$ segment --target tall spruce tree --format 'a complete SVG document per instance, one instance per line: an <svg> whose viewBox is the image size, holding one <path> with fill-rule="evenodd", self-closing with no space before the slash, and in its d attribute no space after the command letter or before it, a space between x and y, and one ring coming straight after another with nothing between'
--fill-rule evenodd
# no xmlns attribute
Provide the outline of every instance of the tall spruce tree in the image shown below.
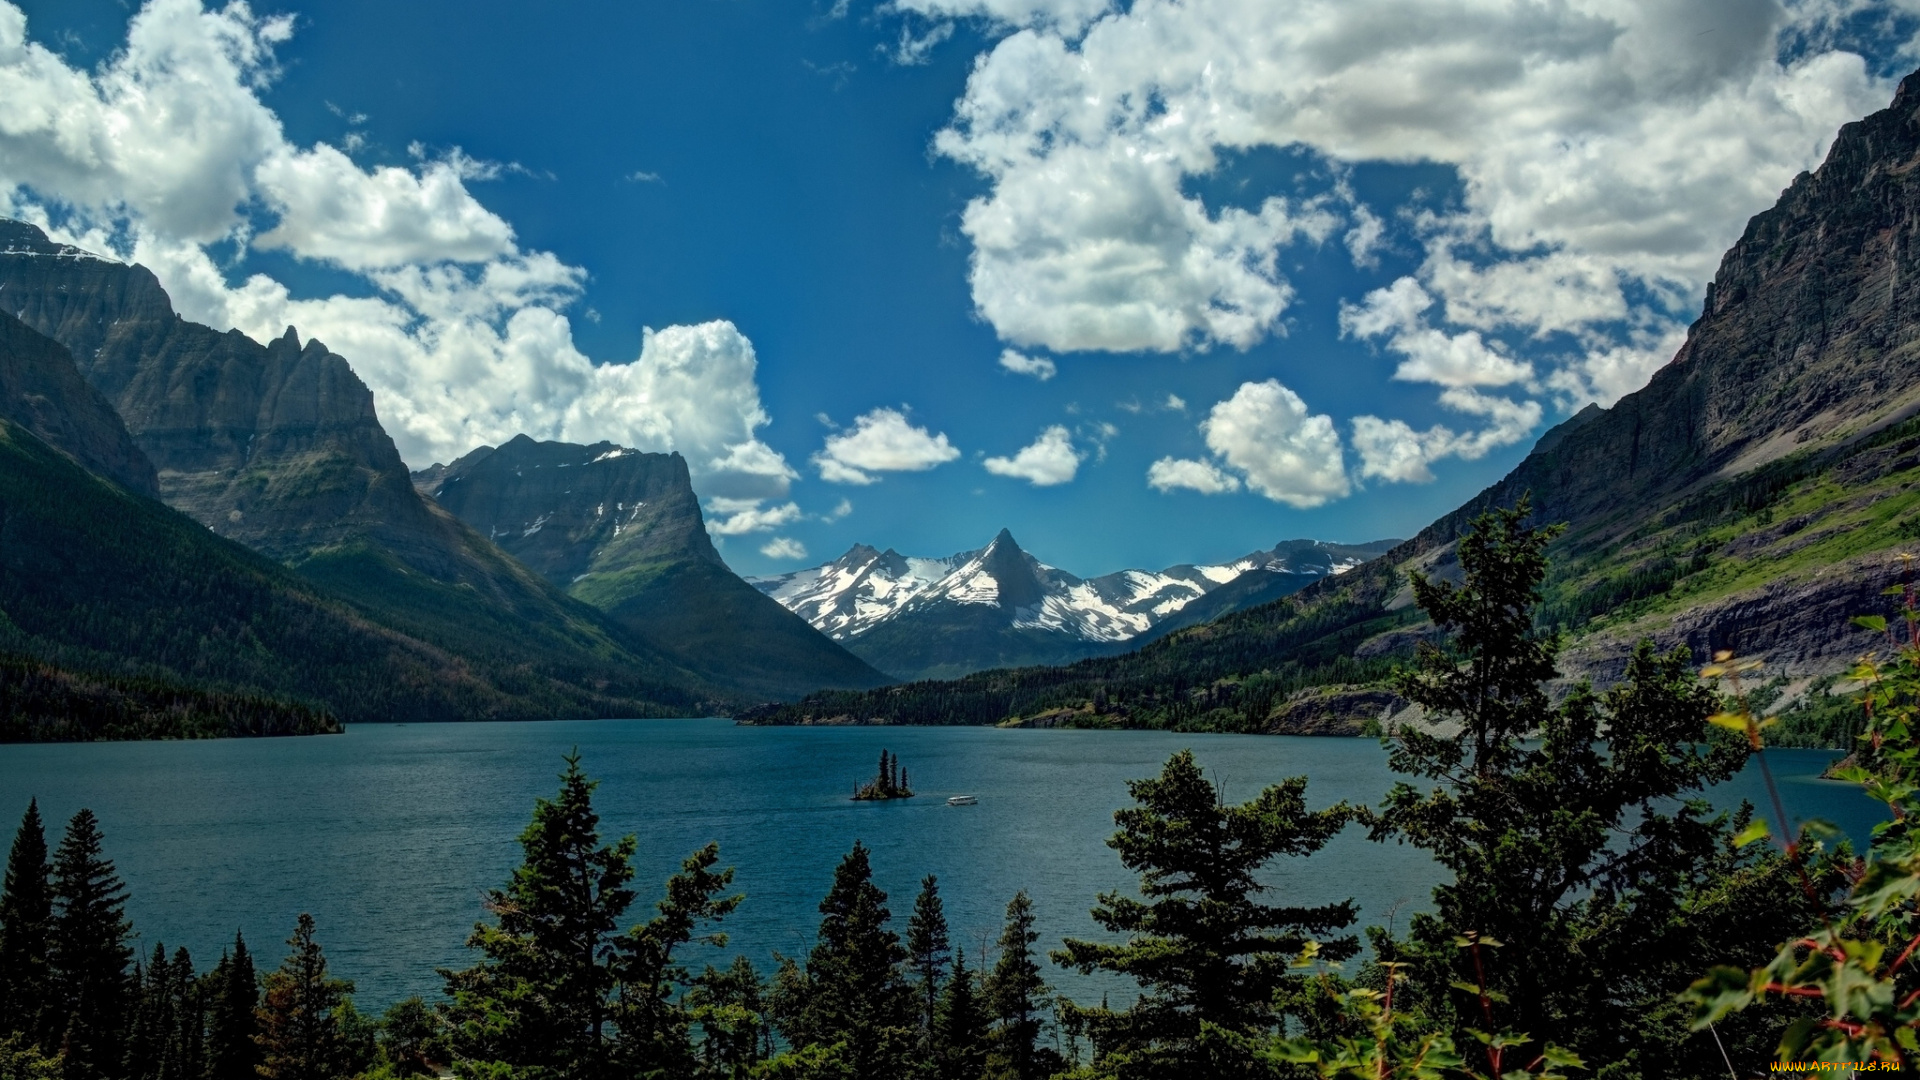
<svg viewBox="0 0 1920 1080"><path fill-rule="evenodd" d="M1090 1075L1161 1080L1219 1080L1266 1075L1254 1045L1277 1027L1276 995L1298 978L1289 967L1309 941L1319 942L1321 956L1337 960L1353 956L1359 945L1353 936L1333 936L1356 919L1352 902L1308 907L1262 904L1258 873L1278 856L1306 856L1322 848L1352 817L1345 804L1310 812L1305 803L1306 779L1299 776L1268 787L1246 804L1227 804L1187 750L1171 757L1157 778L1128 782L1135 805L1114 813L1119 829L1109 841L1127 868L1140 874L1139 900L1119 893L1102 893L1092 915L1100 926L1127 939L1119 945L1068 939L1055 960L1085 973L1106 971L1130 977L1142 985L1142 995L1127 1009L1066 1005L1069 1020L1090 1034L1095 1056Z"/></svg>
<svg viewBox="0 0 1920 1080"><path fill-rule="evenodd" d="M206 1004L201 980L195 977L194 965L188 949L182 947L176 950L171 963L173 983L170 990L175 1003L175 1028L163 1054L159 1080L203 1080L206 1072Z"/></svg>
<svg viewBox="0 0 1920 1080"><path fill-rule="evenodd" d="M256 1074L265 1080L338 1080L353 1073L356 1053L342 1022L353 987L349 981L332 978L310 914L302 913L288 942L290 951L278 969L267 975L258 1015L261 1061Z"/></svg>
<svg viewBox="0 0 1920 1080"><path fill-rule="evenodd" d="M1414 598L1448 637L1447 646L1424 645L1397 688L1435 719L1457 721L1458 735L1403 730L1392 743L1391 768L1428 786L1398 782L1372 821L1372 834L1425 848L1451 876L1433 894L1433 911L1414 916L1405 942L1376 939L1381 958L1409 963L1406 1000L1418 1001L1456 1046L1493 1056L1474 1032L1523 1031L1533 1042L1505 1053L1505 1061L1529 1060L1549 1042L1602 1066L1595 1077L1714 1075L1725 1071L1721 1050L1709 1033L1690 1033L1676 996L1687 988L1703 955L1757 967L1819 917L1782 858L1731 843L1736 824L1700 798L1705 787L1731 777L1746 760L1745 742L1711 732L1705 718L1717 709L1716 695L1697 679L1684 649L1661 656L1645 641L1632 653L1622 683L1601 695L1580 684L1555 707L1542 685L1555 676L1558 641L1532 625L1549 542L1560 529L1531 527L1526 500L1480 517L1456 547L1465 582L1458 587L1412 575ZM1742 1045L1737 1031L1722 1029L1736 1060L1769 1054L1772 1043ZM1463 948L1461 942L1492 939L1502 947Z"/></svg>
<svg viewBox="0 0 1920 1080"><path fill-rule="evenodd" d="M986 1057L989 1034L989 1019L980 997L976 976L966 968L964 949L956 949L951 972L946 981L937 1016L937 1075L940 1080L981 1080L986 1068Z"/></svg>
<svg viewBox="0 0 1920 1080"><path fill-rule="evenodd" d="M687 994L688 1010L700 1029L698 1076L705 1080L747 1080L761 1062L772 1055L772 1031L768 1019L767 986L747 957L738 955L725 970L708 966Z"/></svg>
<svg viewBox="0 0 1920 1080"><path fill-rule="evenodd" d="M123 1066L126 1034L135 988L129 969L134 956L128 943L131 928L124 915L126 893L112 862L104 857L102 836L93 812L83 808L72 818L52 863L54 910L50 960L53 1001L62 1023L54 1036L65 1051L65 1069L70 1080L90 1080L119 1074Z"/></svg>
<svg viewBox="0 0 1920 1080"><path fill-rule="evenodd" d="M207 1021L206 1080L258 1080L257 1068L261 1061L258 1034L259 987L256 971L242 935L237 932L231 953L224 955L207 981Z"/></svg>
<svg viewBox="0 0 1920 1080"><path fill-rule="evenodd" d="M682 862L681 870L670 878L654 919L631 930L618 941L614 961L616 999L612 1019L619 1036L617 1060L627 1074L690 1076L698 1066L691 1036L693 1018L684 1001L695 980L677 955L688 944L725 946L726 934L702 930L733 912L744 899L742 895L722 896L733 879L733 870L715 870L719 857L718 843L711 843Z"/></svg>
<svg viewBox="0 0 1920 1080"><path fill-rule="evenodd" d="M1044 978L1033 948L1038 939L1031 901L1023 889L1009 903L994 965L986 981L986 1000L995 1022L989 1037L986 1075L993 1080L1040 1080L1051 1075L1065 1064L1058 1052L1041 1044L1051 1006L1051 991Z"/></svg>
<svg viewBox="0 0 1920 1080"><path fill-rule="evenodd" d="M941 990L951 949L948 926L936 876L929 874L924 878L909 921L906 939L908 959L917 987L922 1011L920 1019L923 1038L923 1057L929 1061L937 1058L936 1019Z"/></svg>
<svg viewBox="0 0 1920 1080"><path fill-rule="evenodd" d="M577 752L568 756L557 798L537 800L531 823L518 838L525 855L504 889L488 892L485 905L497 921L477 924L467 944L483 954L480 964L458 972L445 971L455 1069L462 1076L552 1076L583 1080L612 1074L613 1042L608 1026L618 928L637 895L630 887L635 839L629 835L614 845L602 845L591 795L597 784L584 775Z"/></svg>
<svg viewBox="0 0 1920 1080"><path fill-rule="evenodd" d="M905 1073L916 1039L916 998L901 969L907 957L897 935L886 927L892 918L886 906L887 894L873 884L868 850L858 841L836 869L833 884L820 905L822 921L803 973L788 962L776 980L774 1010L782 1034L795 1049L839 1047L836 1060L850 1080L896 1080Z"/></svg>
<svg viewBox="0 0 1920 1080"><path fill-rule="evenodd" d="M158 1080L169 1044L178 1027L177 1005L172 968L163 942L155 945L149 961L135 973L139 991L128 1035L125 1074L131 1080Z"/></svg>
<svg viewBox="0 0 1920 1080"><path fill-rule="evenodd" d="M0 1038L15 1031L26 1036L29 1041L44 1045L48 1038L47 1007L51 989L49 960L52 936L53 897L44 826L35 800L31 800L12 843L0 893Z"/></svg>

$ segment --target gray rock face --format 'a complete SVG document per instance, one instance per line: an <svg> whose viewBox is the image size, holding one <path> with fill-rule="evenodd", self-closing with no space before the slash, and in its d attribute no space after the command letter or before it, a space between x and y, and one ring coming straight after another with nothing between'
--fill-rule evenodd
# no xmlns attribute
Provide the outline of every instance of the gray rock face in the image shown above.
<svg viewBox="0 0 1920 1080"><path fill-rule="evenodd" d="M158 473L159 492L166 501L218 533L282 560L295 560L317 549L364 536L417 551L426 535L441 531L413 490L406 470L375 412L372 394L344 360L315 340L302 345L293 329L264 347L236 331L224 333L180 318L150 271L50 243L37 228L17 222L0 222L0 308L68 348L81 373L113 406Z"/></svg>
<svg viewBox="0 0 1920 1080"><path fill-rule="evenodd" d="M19 424L55 448L65 452L89 470L112 479L135 493L157 498L158 490L155 468L135 444L113 407L79 374L67 349L12 317L0 313L0 415Z"/></svg>
<svg viewBox="0 0 1920 1080"><path fill-rule="evenodd" d="M591 446L534 440L522 434L497 449L483 447L454 462L414 473L414 480L446 509L568 594L607 613L615 622L694 672L741 693L786 699L820 688L874 687L887 679L731 572L709 538L684 459L678 454L643 453L602 442Z"/></svg>

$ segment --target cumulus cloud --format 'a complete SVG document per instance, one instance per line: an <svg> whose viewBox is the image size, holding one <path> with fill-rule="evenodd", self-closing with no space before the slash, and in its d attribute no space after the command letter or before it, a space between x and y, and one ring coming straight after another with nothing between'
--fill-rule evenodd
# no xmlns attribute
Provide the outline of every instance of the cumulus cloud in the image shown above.
<svg viewBox="0 0 1920 1080"><path fill-rule="evenodd" d="M1568 361L1598 388L1646 367L1615 349L1644 350L1686 316L1723 250L1796 173L1816 163L1839 124L1885 103L1891 90L1859 57L1826 44L1844 5L1748 0L1711 4L1626 0L1541 4L1504 0L1141 0L1111 7L1088 0L901 0L924 15L975 15L1017 28L978 60L938 151L981 172L991 186L968 206L961 226L973 245L971 283L977 309L1009 343L1066 351L1245 346L1279 330L1292 295L1275 257L1287 244L1341 234L1355 263L1364 267L1384 238L1384 221L1352 200L1269 202L1253 208L1205 205L1189 181L1218 173L1228 152L1300 147L1336 169L1358 161L1449 165L1462 182L1463 202L1418 224L1414 238L1426 247L1419 282L1466 331L1578 334L1584 353ZM1437 332L1409 362L1408 376L1482 387L1504 370L1484 340Z"/></svg>
<svg viewBox="0 0 1920 1080"><path fill-rule="evenodd" d="M1249 487L1267 498L1301 508L1311 508L1350 493L1340 441L1330 416L1311 414L1301 397L1274 379L1244 383L1232 397L1215 405L1200 427L1209 449L1244 477Z"/></svg>
<svg viewBox="0 0 1920 1080"><path fill-rule="evenodd" d="M953 447L944 433L935 434L910 422L903 411L882 407L856 418L852 429L831 434L813 460L822 478L831 482L865 485L877 482L876 472L897 471L925 471L957 458L961 452Z"/></svg>
<svg viewBox="0 0 1920 1080"><path fill-rule="evenodd" d="M575 348L565 311L577 298L585 273L547 253L521 249L510 225L476 200L467 185L503 171L453 150L437 157L415 144L416 166L363 169L332 144L294 147L259 93L275 76L273 49L292 35L291 17L260 18L242 1L209 12L195 0L150 0L131 20L126 45L94 72L79 71L31 38L19 8L0 2L0 212L41 223L60 238L130 257L154 270L184 316L265 339L292 325L344 355L374 391L382 421L407 461L425 465L516 434L583 442L607 439L644 449L681 451L703 493L734 498L783 498L796 472L757 435L771 420L760 402L752 342L726 321L646 331L637 359L597 364ZM206 249L218 242L276 250L360 275L372 295L295 298L284 284L259 273L234 286Z"/></svg>
<svg viewBox="0 0 1920 1080"><path fill-rule="evenodd" d="M777 559L803 559L807 557L807 549L801 542L787 537L774 537L759 549L762 555Z"/></svg>
<svg viewBox="0 0 1920 1080"><path fill-rule="evenodd" d="M766 500L754 498L744 499L719 497L708 500L707 510L714 517L706 523L708 532L718 536L735 536L758 532L766 532L801 519L804 515L796 503L791 502L770 506L762 505Z"/></svg>
<svg viewBox="0 0 1920 1080"><path fill-rule="evenodd" d="M1044 357L1030 357L1012 349L1006 349L1001 353L999 364L1002 368L1013 373L1031 376L1043 382L1049 380L1057 374L1057 368L1053 361Z"/></svg>
<svg viewBox="0 0 1920 1080"><path fill-rule="evenodd" d="M1198 427L1215 461L1166 457L1153 462L1148 471L1148 484L1162 492L1181 487L1212 495L1235 490L1242 484L1269 499L1307 510L1350 494L1342 444L1331 417L1312 413L1298 395L1275 379L1243 383L1232 397L1215 404Z"/></svg>
<svg viewBox="0 0 1920 1080"><path fill-rule="evenodd" d="M1386 337L1389 348L1406 356L1396 370L1393 378L1452 387L1507 385L1532 379L1532 365L1513 359L1483 340L1478 330L1450 335L1427 325L1423 315L1434 301L1412 277L1401 277L1390 286L1370 292L1359 306L1343 304L1339 320L1343 334L1366 338Z"/></svg>
<svg viewBox="0 0 1920 1080"><path fill-rule="evenodd" d="M1034 442L1024 447L1011 457L988 457L982 462L987 471L993 474L1027 480L1035 486L1053 486L1073 481L1084 455L1075 448L1067 427L1055 425L1046 428Z"/></svg>
<svg viewBox="0 0 1920 1080"><path fill-rule="evenodd" d="M1357 416L1352 423L1353 447L1361 459L1359 476L1397 482L1425 483L1435 479L1429 465L1447 456L1474 461L1497 447L1513 444L1526 437L1540 422L1542 411L1538 403L1482 394L1470 388L1450 388L1439 396L1442 406L1484 419L1486 426L1478 430L1459 433L1441 424L1419 432L1401 420L1384 420L1371 416Z"/></svg>
<svg viewBox="0 0 1920 1080"><path fill-rule="evenodd" d="M1148 482L1150 486L1163 492L1179 489L1189 489L1205 494L1219 494L1238 490L1241 485L1239 479L1210 462L1202 460L1165 457L1152 462L1148 472Z"/></svg>

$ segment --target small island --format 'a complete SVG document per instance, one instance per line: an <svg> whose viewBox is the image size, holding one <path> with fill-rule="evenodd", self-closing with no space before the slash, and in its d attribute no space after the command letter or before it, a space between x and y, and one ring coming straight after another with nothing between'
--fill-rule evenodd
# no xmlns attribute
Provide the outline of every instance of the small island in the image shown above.
<svg viewBox="0 0 1920 1080"><path fill-rule="evenodd" d="M884 749L880 756L878 772L874 780L857 787L852 797L853 801L879 801L910 798L914 795L909 786L907 770L900 766L898 759Z"/></svg>

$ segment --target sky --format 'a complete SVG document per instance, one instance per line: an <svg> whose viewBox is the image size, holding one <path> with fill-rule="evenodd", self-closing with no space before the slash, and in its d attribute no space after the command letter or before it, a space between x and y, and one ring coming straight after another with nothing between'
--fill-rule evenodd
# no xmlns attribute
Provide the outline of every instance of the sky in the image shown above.
<svg viewBox="0 0 1920 1080"><path fill-rule="evenodd" d="M1230 559L1296 536L1350 542L1409 535L1505 474L1555 422L1639 388L1680 344L1723 251L1799 172L1817 165L1839 125L1885 106L1899 78L1920 64L1920 0L660 0L648 3L375 2L0 0L0 213L40 223L59 239L153 268L185 317L267 339L290 325L344 356L374 391L380 419L415 469L524 434L684 453L723 557L745 575L824 563L857 542L933 557L980 546L1004 526L1042 560L1081 575Z"/></svg>

